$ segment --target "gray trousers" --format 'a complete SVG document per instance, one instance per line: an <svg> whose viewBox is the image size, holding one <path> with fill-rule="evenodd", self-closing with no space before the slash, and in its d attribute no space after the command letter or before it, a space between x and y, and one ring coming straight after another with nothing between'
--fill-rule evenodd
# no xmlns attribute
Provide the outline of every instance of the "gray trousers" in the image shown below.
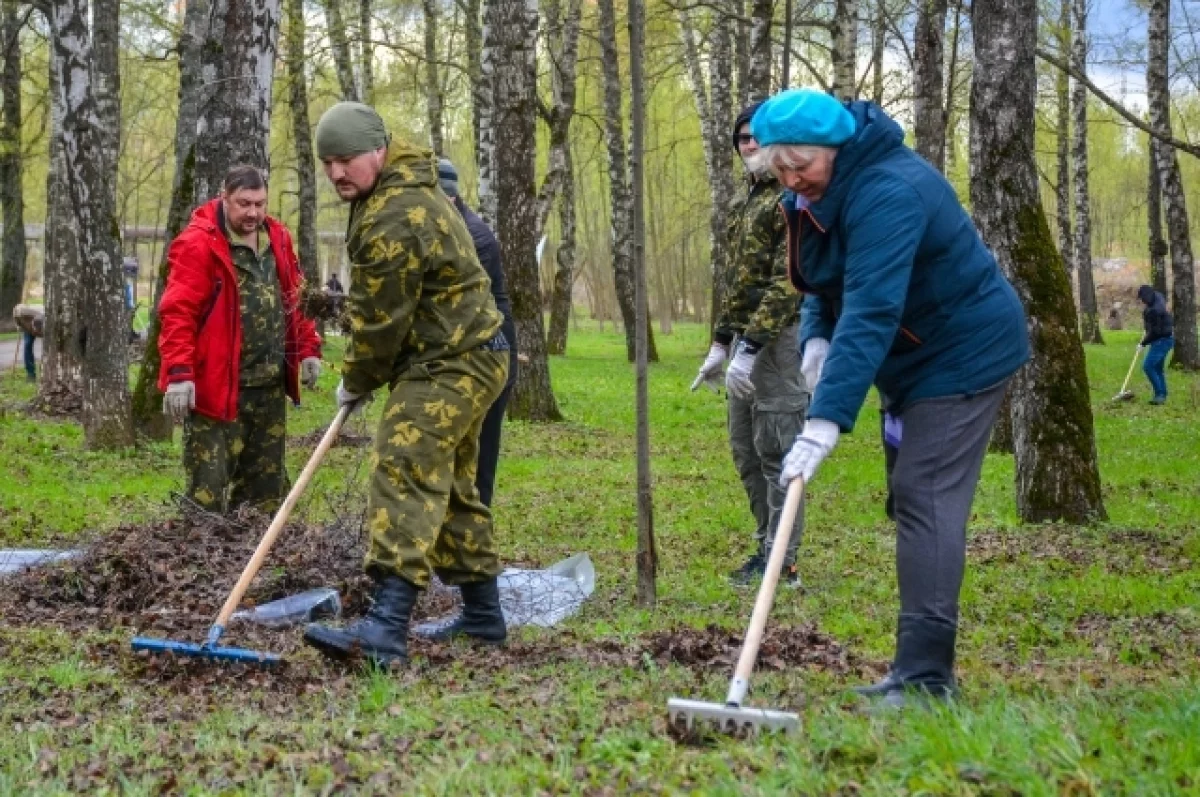
<svg viewBox="0 0 1200 797"><path fill-rule="evenodd" d="M978 393L918 401L905 408L901 416L903 434L898 448L884 439L888 491L888 513L897 524L896 562L902 614L936 618L957 625L959 596L965 567L966 527L992 428L1009 382L1005 382Z"/></svg>
<svg viewBox="0 0 1200 797"><path fill-rule="evenodd" d="M773 342L762 349L756 358L751 380L756 392L750 401L728 396L728 429L733 460L747 495L756 523L754 537L759 553L766 555L769 551L786 496L786 490L778 485L783 460L802 428L809 398L800 369L800 359L796 345L796 328L790 327L783 330ZM803 529L803 507L800 507L788 546L785 566L793 565Z"/></svg>

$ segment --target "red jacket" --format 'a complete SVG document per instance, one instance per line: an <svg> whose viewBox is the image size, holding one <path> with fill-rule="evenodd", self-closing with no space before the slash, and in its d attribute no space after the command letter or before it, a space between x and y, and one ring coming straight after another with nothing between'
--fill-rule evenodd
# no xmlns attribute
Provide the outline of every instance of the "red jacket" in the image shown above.
<svg viewBox="0 0 1200 797"><path fill-rule="evenodd" d="M159 391L164 391L171 382L194 381L197 412L221 421L234 421L237 413L242 326L236 274L228 238L218 225L219 198L197 208L185 230L171 243L168 252L169 269L166 287L159 305L160 329L158 344L161 360L158 382ZM299 364L304 358L320 356L321 343L313 322L302 314L299 306L301 273L289 233L283 224L268 216L265 224L276 265L285 312L286 390L295 403L299 403Z"/></svg>

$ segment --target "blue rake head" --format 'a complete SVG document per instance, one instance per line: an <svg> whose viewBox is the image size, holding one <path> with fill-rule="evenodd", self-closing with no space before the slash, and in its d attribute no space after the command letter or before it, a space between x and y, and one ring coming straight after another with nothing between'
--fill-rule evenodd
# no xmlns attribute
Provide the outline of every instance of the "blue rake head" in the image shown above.
<svg viewBox="0 0 1200 797"><path fill-rule="evenodd" d="M142 637L137 637L132 640L131 646L134 651L147 651L157 654L169 653L176 655L219 661L235 662L266 667L277 665L282 662L282 657L276 654L232 647L221 647L211 643L198 644Z"/></svg>

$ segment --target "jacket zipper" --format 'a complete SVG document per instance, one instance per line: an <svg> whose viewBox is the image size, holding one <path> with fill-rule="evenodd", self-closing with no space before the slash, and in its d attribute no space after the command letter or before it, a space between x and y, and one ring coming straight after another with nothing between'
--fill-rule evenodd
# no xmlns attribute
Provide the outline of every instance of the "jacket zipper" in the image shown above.
<svg viewBox="0 0 1200 797"><path fill-rule="evenodd" d="M222 278L217 278L215 284L214 289L204 311L202 313L198 327L198 331L203 328L211 314L219 297L223 284Z"/></svg>

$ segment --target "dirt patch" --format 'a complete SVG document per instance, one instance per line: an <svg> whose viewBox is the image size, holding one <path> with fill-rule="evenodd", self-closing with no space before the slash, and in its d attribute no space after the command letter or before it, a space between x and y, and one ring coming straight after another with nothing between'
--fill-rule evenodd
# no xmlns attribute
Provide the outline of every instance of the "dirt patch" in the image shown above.
<svg viewBox="0 0 1200 797"><path fill-rule="evenodd" d="M335 440L332 447L363 448L370 446L374 438L368 434L356 434L343 427L338 436ZM304 435L291 436L288 440L288 448L303 449L314 449L321 441L328 429L328 425Z"/></svg>
<svg viewBox="0 0 1200 797"><path fill-rule="evenodd" d="M1179 540L1150 530L1112 528L1095 531L1060 525L1011 530L987 530L971 533L968 538L968 551L973 561L983 564L1014 564L1026 559L1050 562L1058 561L1080 569L1097 566L1116 574L1154 573L1169 574L1190 570L1193 566Z"/></svg>
<svg viewBox="0 0 1200 797"><path fill-rule="evenodd" d="M1078 618L1069 633L1089 646L1098 660L1119 662L1137 666L1153 665L1159 667L1177 664L1190 669L1200 657L1200 618L1194 612L1184 611L1160 612L1143 616L1119 617L1095 613L1084 614Z"/></svg>

